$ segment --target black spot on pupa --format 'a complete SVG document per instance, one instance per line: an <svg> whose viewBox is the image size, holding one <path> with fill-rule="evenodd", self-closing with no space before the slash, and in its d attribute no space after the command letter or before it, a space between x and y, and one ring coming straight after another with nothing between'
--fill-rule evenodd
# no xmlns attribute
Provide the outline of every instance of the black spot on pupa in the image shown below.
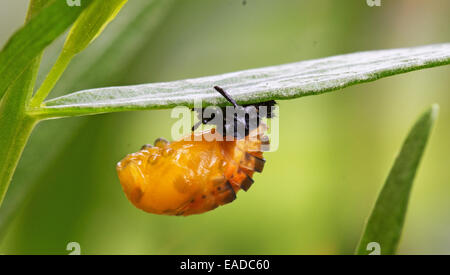
<svg viewBox="0 0 450 275"><path fill-rule="evenodd" d="M246 160L254 159L254 165L253 169L256 173L257 172L261 173L263 170L265 162L265 159L260 158L251 154L248 153L248 151L245 155Z"/></svg>
<svg viewBox="0 0 450 275"><path fill-rule="evenodd" d="M246 191L251 187L254 182L254 180L250 177L247 175L246 174L246 179L242 182L240 187L245 191Z"/></svg>

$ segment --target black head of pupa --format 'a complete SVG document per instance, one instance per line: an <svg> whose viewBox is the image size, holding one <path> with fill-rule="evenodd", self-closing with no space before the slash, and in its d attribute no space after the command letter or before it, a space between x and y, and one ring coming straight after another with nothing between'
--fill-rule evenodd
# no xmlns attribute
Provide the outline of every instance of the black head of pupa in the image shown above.
<svg viewBox="0 0 450 275"><path fill-rule="evenodd" d="M191 128L194 130L202 124L215 125L218 132L224 136L232 136L238 139L245 138L254 129L258 128L263 118L272 118L274 114L273 112L273 108L276 103L274 100L253 104L243 105L238 105L234 99L226 92L221 88L215 85L214 89L227 99L232 105L224 107L212 106L205 108L200 109L202 110L195 109L199 122Z"/></svg>

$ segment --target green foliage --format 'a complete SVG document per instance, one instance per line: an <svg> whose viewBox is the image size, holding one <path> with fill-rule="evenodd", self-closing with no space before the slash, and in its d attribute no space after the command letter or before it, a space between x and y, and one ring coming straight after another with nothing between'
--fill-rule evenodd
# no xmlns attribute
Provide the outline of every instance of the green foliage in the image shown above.
<svg viewBox="0 0 450 275"><path fill-rule="evenodd" d="M75 67L73 71L69 69L69 74L63 76L64 88L70 90L79 83L89 86L105 85L112 80L120 79L122 72L119 66L115 66L120 69L114 69L114 64L126 64L137 57L139 50L147 40L151 40L153 31L159 24L170 9L172 1L164 0L156 0L152 1L144 0L135 0L132 5L125 6L124 12L129 16L124 17L118 28L116 27L111 31L105 33L106 37L102 37L104 43L89 48L71 68ZM46 124L44 129L39 129L35 131L28 147L25 151L22 159L17 169L16 177L12 180L12 184L0 210L0 243L14 217L35 189L46 180L41 180L42 174L52 166L58 154L69 141L74 133L86 123L81 119L61 122L57 121ZM108 70L108 74L103 74L92 76L92 72L98 71L103 72ZM140 31L129 32L130 29L139 29ZM63 126L65 131L60 131Z"/></svg>
<svg viewBox="0 0 450 275"><path fill-rule="evenodd" d="M214 76L160 83L154 83L135 86L116 87L87 90L56 98L45 102L45 107L32 112L39 117L53 117L72 116L110 112L169 108L178 105L193 106L196 99L201 99L205 105L226 104L225 100L211 88L215 85L223 86L240 104L260 102L276 99L290 99L310 95L315 95L341 89L345 87L415 70L442 65L450 63L450 44L440 44L421 47L356 53L251 70L237 72Z"/></svg>
<svg viewBox="0 0 450 275"><path fill-rule="evenodd" d="M36 12L36 15L29 15L25 26L12 37L0 53L0 98L3 92L11 86L6 95L1 101L0 110L0 166L0 206L3 201L14 171L30 134L38 120L27 112L28 105L39 104L41 99L45 98L61 75L77 50L83 50L113 18L123 5L124 1L105 2L101 0L84 1L81 7L69 7L65 1L41 2L30 2L30 13ZM39 57L44 49L74 22L75 24L66 44L72 52L64 51L33 99L29 102L33 89L38 65ZM93 2L95 7L103 7L95 13L88 9ZM89 36L78 35L88 30ZM90 25L82 29L79 24ZM92 26L89 21L98 22ZM18 76L22 77L15 83ZM25 72L26 69L32 73ZM79 20L83 21L78 24Z"/></svg>
<svg viewBox="0 0 450 275"><path fill-rule="evenodd" d="M405 140L386 181L379 195L374 208L369 218L359 245L357 249L357 254L365 255L371 252L367 247L369 243L374 242L379 243L381 250L381 254L387 255L396 253L397 247L400 240L414 178L417 172L418 167L434 123L438 114L438 105L433 105L430 109L425 112L416 122Z"/></svg>
<svg viewBox="0 0 450 275"><path fill-rule="evenodd" d="M83 10L88 7L91 1L86 1L86 3L80 7L69 7L65 1L60 1L52 0L46 5L38 15L34 16L19 30L11 37L0 53L0 97L1 99L8 88L20 75L31 62L42 53L43 50L69 27L78 17Z"/></svg>
<svg viewBox="0 0 450 275"><path fill-rule="evenodd" d="M96 1L86 9L86 11L81 14L70 31L63 47L62 51L55 64L42 85L30 103L31 107L39 106L51 91L74 56L85 49L104 29L116 16L127 0L111 0L109 1Z"/></svg>
<svg viewBox="0 0 450 275"><path fill-rule="evenodd" d="M37 121L26 115L26 109L28 101L32 95L40 61L41 54L39 54L31 59L30 64L25 67L24 71L20 74L18 79L12 82L11 86L7 89L6 96L0 99L0 155L3 157L0 157L0 206L4 198L13 174L20 158L20 156L27 142L33 128ZM50 1L40 0L32 0L27 15L26 22L30 22L42 9Z"/></svg>
<svg viewBox="0 0 450 275"><path fill-rule="evenodd" d="M31 0L27 24L13 35L0 53L0 206L22 152L35 125L45 119L135 110L163 109L179 105L192 106L195 99L202 99L205 105L226 103L211 89L215 85L223 86L241 104L258 102L275 99L288 99L334 91L353 85L372 81L389 76L450 63L450 44L439 44L420 47L355 53L289 64L192 79L135 86L115 87L86 90L44 101L52 90L75 55L83 51L105 28L127 1L123 0L86 0L81 7L68 7L64 1L50 0ZM358 249L358 253L365 253L367 242L378 241L382 248L382 253L391 254L395 252L402 228L412 182L436 112L434 107L420 119L410 133L380 195ZM94 86L101 82L88 81L89 74L109 71L112 77L120 77L123 64L138 56L129 53L130 49L138 47L143 39L138 32L128 32L137 26L153 28L153 24L146 24L149 16L160 18L153 8L168 2L164 0L137 4L143 7L125 26L119 34L110 40L107 47L88 58L70 84L82 81ZM31 100L42 51L74 23L58 59L35 96ZM8 208L9 214L0 216L0 238L15 208ZM52 141L62 130L56 129L47 139ZM14 206L26 196L20 193L14 201ZM44 159L48 157L48 148L43 147L41 152ZM107 53L114 58L104 58ZM155 19L155 26L159 20Z"/></svg>
<svg viewBox="0 0 450 275"><path fill-rule="evenodd" d="M108 1L95 1L77 20L69 33L65 44L63 50L69 52L76 54L82 51L93 41L97 38L104 29L116 16L123 6L128 0L112 0Z"/></svg>

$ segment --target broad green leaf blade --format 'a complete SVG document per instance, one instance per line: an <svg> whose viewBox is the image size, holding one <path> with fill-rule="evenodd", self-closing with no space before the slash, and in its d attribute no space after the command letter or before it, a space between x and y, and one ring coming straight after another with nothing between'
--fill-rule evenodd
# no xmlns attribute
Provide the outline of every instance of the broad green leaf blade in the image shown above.
<svg viewBox="0 0 450 275"><path fill-rule="evenodd" d="M12 36L0 52L0 98L2 98L6 90L20 75L31 62L52 42L68 28L77 19L80 14L92 1L85 0L80 7L69 7L65 1L53 0L37 15L33 17L30 21Z"/></svg>
<svg viewBox="0 0 450 275"><path fill-rule="evenodd" d="M450 43L410 48L363 52L337 56L320 59L243 71L213 76L169 82L120 87L115 87L86 90L50 100L45 102L46 107L36 111L35 115L54 117L63 116L71 116L121 111L169 108L178 105L193 106L195 99L202 99L204 105L221 104L226 104L225 100L213 89L214 84L225 88L240 104L259 102L275 99L287 99L333 91L352 85L376 80L380 78L411 71L450 63Z"/></svg>
<svg viewBox="0 0 450 275"><path fill-rule="evenodd" d="M358 247L356 253L362 255L368 255L371 251L368 247L372 243L378 243L381 254L395 254L401 235L407 209L410 194L414 178L424 151L433 125L438 115L438 105L433 105L430 109L425 112L417 121L409 133L382 189L378 197L374 208L370 216Z"/></svg>

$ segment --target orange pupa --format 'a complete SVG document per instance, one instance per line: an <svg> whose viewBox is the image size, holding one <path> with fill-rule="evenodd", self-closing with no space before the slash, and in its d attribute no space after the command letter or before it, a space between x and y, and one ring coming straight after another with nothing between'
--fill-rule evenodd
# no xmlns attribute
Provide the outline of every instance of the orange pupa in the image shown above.
<svg viewBox="0 0 450 275"><path fill-rule="evenodd" d="M222 89L216 86L214 88L236 107L246 111L248 106L256 107L256 124L249 126L248 111L244 117L234 116L233 121L234 127L229 127L231 123L225 116L222 126L198 133L193 131L200 125L195 125L191 134L187 137L171 143L161 138L155 141L154 146L144 145L141 150L127 156L117 164L117 170L120 182L127 197L134 206L147 212L156 214L185 216L207 212L235 200L237 192L242 189L246 192L254 182L252 178L255 172L262 172L265 162L262 151L268 151L269 139L265 134L268 127L260 120L264 117L270 118L272 114L271 107L276 103L272 101L256 104L240 106ZM207 124L214 124L212 117L206 118L200 115L200 123ZM244 134L238 134L236 130L239 123L243 124ZM269 107L268 112L261 112L261 106ZM230 134L235 138L229 139ZM226 108L219 108L221 112Z"/></svg>

